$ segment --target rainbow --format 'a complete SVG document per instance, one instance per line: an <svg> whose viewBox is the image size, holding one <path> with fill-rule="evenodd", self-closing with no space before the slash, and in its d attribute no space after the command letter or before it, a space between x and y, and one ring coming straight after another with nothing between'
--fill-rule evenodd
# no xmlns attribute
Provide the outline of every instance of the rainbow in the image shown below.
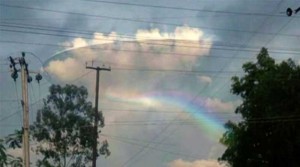
<svg viewBox="0 0 300 167"><path fill-rule="evenodd" d="M188 94L177 92L155 92L147 93L142 95L132 94L124 96L119 94L111 92L107 94L108 99L129 103L140 104L144 104L146 105L155 103L166 104L177 108L181 110L190 114L195 120L201 129L203 129L211 138L219 140L221 136L225 131L222 121L221 123L217 118L213 116L213 111L205 106L204 100L198 97L192 96Z"/></svg>

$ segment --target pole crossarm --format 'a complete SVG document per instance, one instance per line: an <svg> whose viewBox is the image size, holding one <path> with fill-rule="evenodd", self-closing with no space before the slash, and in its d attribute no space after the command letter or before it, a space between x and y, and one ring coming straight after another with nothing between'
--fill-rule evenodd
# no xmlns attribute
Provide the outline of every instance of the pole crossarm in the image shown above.
<svg viewBox="0 0 300 167"><path fill-rule="evenodd" d="M103 71L111 71L111 68L104 68L98 67L86 66L86 69L89 69Z"/></svg>

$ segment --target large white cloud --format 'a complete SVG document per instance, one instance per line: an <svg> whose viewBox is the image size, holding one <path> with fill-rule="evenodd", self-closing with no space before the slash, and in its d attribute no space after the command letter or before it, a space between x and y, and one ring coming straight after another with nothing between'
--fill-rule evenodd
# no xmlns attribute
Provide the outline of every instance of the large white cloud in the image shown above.
<svg viewBox="0 0 300 167"><path fill-rule="evenodd" d="M222 164L220 163L216 160L197 160L192 162L181 160L183 159L179 159L174 161L169 164L169 167L225 167L225 164Z"/></svg>
<svg viewBox="0 0 300 167"><path fill-rule="evenodd" d="M178 69L191 70L199 58L203 56L208 56L212 45L212 42L210 38L205 36L203 32L199 29L186 26L175 28L174 32L162 32L158 29L142 30L138 30L134 38L129 39L114 32L107 35L100 33L95 33L94 38L89 40L80 38L77 38L72 41L65 43L74 47L75 48L67 51L68 58L60 59L54 59L47 64L45 69L56 78L61 81L70 81L86 72L84 64L85 62L95 60L98 65L103 63L112 67L112 70L119 68L152 69ZM114 73L114 77L110 81L111 83L115 83L115 90L118 86L135 89L141 86L151 86L148 90L157 86L161 80L168 80L168 77L162 73L145 73L137 72L135 73L125 73L119 74ZM176 76L174 81L174 74L169 80L173 79L171 84L178 84L180 80L180 76ZM132 84L132 82L123 82L129 78L136 79L136 84ZM211 82L206 79L205 77L206 82ZM96 44L103 44L101 45L94 45ZM59 54L65 54L63 52Z"/></svg>

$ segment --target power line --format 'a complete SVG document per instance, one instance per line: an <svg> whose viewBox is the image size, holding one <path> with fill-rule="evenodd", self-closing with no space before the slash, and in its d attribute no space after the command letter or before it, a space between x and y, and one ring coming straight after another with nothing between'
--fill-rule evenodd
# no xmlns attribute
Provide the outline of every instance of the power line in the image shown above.
<svg viewBox="0 0 300 167"><path fill-rule="evenodd" d="M19 111L17 111L5 117L2 117L0 120L1 121L3 121L15 115L21 111L20 109Z"/></svg>
<svg viewBox="0 0 300 167"><path fill-rule="evenodd" d="M123 136L118 136L106 134L101 133L103 134L100 134L100 136L108 137L113 138L124 139L122 140L129 141L133 141L143 144L151 143L152 144L157 144L157 142L152 141L148 140L144 140L133 138L131 138ZM174 146L176 145L166 144L168 143L163 143L164 146Z"/></svg>
<svg viewBox="0 0 300 167"><path fill-rule="evenodd" d="M0 102L14 102L19 100L17 99L18 100L15 99L0 99Z"/></svg>
<svg viewBox="0 0 300 167"><path fill-rule="evenodd" d="M176 47L198 48L202 48L206 49L209 48L219 50L230 50L234 51L237 49L241 49L241 51L252 52L256 52L260 48L254 47L250 47L244 48L246 47L241 47L241 45L233 45L223 44L219 45L215 44L213 46L215 47L211 48L212 43L204 44L203 43L199 46L183 45L176 43ZM33 29L47 31L63 32L80 34L87 35L93 35L94 31L84 32L77 30L72 30L72 31L64 29L65 30L60 30L60 29L56 27L42 26L31 25L25 24L25 26L18 26L21 24L15 25L17 24L9 25L5 24L5 21L3 25L3 22L0 26L10 27L26 29ZM117 40L113 39L105 39L90 37L86 37L70 35L53 34L37 32L23 31L16 30L2 29L2 31L30 33L34 34L35 33L41 35L48 35L62 37L70 37L77 38L90 39L102 41L111 41L113 42ZM147 44L152 45L171 46L175 46L172 44L160 43L154 42L154 43L142 41L139 41L139 43ZM121 37L121 38L125 37L125 39L131 39L136 40L136 37L127 35L111 35L108 37ZM298 51L299 53L299 50L290 49L286 50L285 48L280 48L277 47L272 49L277 49L288 52L293 51ZM127 42L134 42L136 41L124 40ZM291 35L292 37L296 37L300 35ZM278 35L278 33L272 33L272 35ZM48 28L53 28L56 30L50 29ZM144 38L147 39L152 39L150 38ZM206 45L207 47L202 47ZM226 47L224 48L219 48L221 47ZM7 23L10 24L12 23ZM230 48L225 48L228 47Z"/></svg>
<svg viewBox="0 0 300 167"><path fill-rule="evenodd" d="M236 50L248 52L258 52L259 48L249 47L247 48L236 45L218 45L214 44L212 48L210 43L208 48L203 46L204 45L208 45L208 44L201 44L201 46L180 45L176 45L176 47L198 48L208 49L223 50L236 51ZM62 37L67 37L80 38L97 40L104 41L110 41L114 42L116 40L110 39L103 39L91 37L86 37L70 35L58 34L52 34L39 32L33 31L23 31L17 30L1 29L1 31L15 32L22 33L27 33L39 35L46 35ZM12 25L2 25L4 24L0 25L0 26L4 26L20 28L27 28L39 30L50 31L55 31L55 32L59 31L71 33L79 33L87 35L91 35L90 32L86 33L75 31L60 30L55 27L57 29L57 30L33 27L25 27L28 26L26 23L25 25L27 26ZM299 54L299 50L294 50L288 49L290 50L283 50L282 48L278 48L284 52L276 51L270 51L270 53L294 54ZM143 41L139 41L139 43L147 44L151 45L172 46L174 45L172 44L158 43L157 42L153 43ZM38 44L41 45L58 46L62 46L66 47L64 45L50 44ZM134 43L138 43L135 41L128 41L128 40L124 42ZM289 53L292 51L296 51L298 53ZM273 33L273 35L278 35L278 33ZM129 37L133 39L135 37ZM35 25L28 25L30 26L34 26ZM44 27L48 27L46 26L41 26ZM11 41L6 41L9 42L13 42ZM50 28L54 28L54 27L50 27Z"/></svg>
<svg viewBox="0 0 300 167"><path fill-rule="evenodd" d="M3 121L13 116L22 110L21 108L20 110L18 110L15 112L14 112L11 114L5 117L2 117L0 120L1 121ZM40 99L34 102L29 105L30 106L36 105L38 102L42 100L43 99Z"/></svg>
<svg viewBox="0 0 300 167"><path fill-rule="evenodd" d="M87 14L76 12L69 12L61 11L50 9L42 8L30 7L26 6L12 5L4 4L0 4L0 6L8 7L13 8L26 9L33 10L37 10L45 12L59 13L62 14L75 15L87 17L94 17L98 18L109 19L123 21L139 22L142 23L149 23L150 21L143 20L139 20L128 18L124 18L109 16L101 15ZM151 22L157 24L161 24L173 26L182 26L182 25L171 23Z"/></svg>
<svg viewBox="0 0 300 167"><path fill-rule="evenodd" d="M18 8L32 10L37 10L45 12L59 13L62 14L75 15L87 17L92 17L108 19L123 21L127 21L143 23L148 23L164 25L175 26L182 26L181 24L171 23L167 23L154 21L142 20L135 19L129 18L125 18L109 16L101 15L87 14L76 12L72 12L60 11L51 9L41 8L32 7L24 6L12 5L4 4L0 4L0 6L8 7L13 8ZM227 30L222 28L214 28L214 29L207 27L203 26L200 28L204 29L217 30L228 31L232 31L228 29ZM253 15L253 13L249 13L249 15ZM284 16L279 16L282 17ZM237 31L239 30L234 30ZM267 14L266 16L268 16ZM295 18L297 18L296 16Z"/></svg>
<svg viewBox="0 0 300 167"><path fill-rule="evenodd" d="M245 48L238 45L221 45L213 44L215 45L209 44L199 44L202 46L196 46L184 45L178 44L180 45L176 45L176 47L184 47L188 48L207 49L218 50L235 51L254 52L258 52L260 48L249 47ZM6 29L0 29L0 31L14 32L21 33L26 33L38 35L44 35L62 37L68 37L77 38L90 39L102 41L109 41L114 42L117 40L111 39L105 39L90 37L86 37L73 35L57 34L47 33L43 32L29 31L16 30ZM292 55L299 55L300 51L298 50L292 49L284 50L283 48L279 48L279 50L271 50L268 52L272 53L276 53ZM151 45L165 46L174 47L174 45L172 44L154 42L136 41L126 40L122 42L131 43L135 43ZM16 41L11 41L8 40L4 41L0 41L2 42L13 43L41 45L52 46L57 46L66 47L66 45L50 44L35 43L31 43ZM171 54L189 56L199 56L197 55L184 54L174 53L162 53L165 54ZM231 58L233 57L223 56L217 56L211 55L211 57ZM60 30L43 29L41 30L48 31L58 31ZM23 28L27 28L29 27L16 26L14 27ZM133 50L122 50L128 52L133 52ZM240 59L248 59L250 58L238 57ZM0 25L1 26L8 26L6 25ZM70 32L73 33L77 33L75 32ZM40 30L42 29L37 29ZM207 45L206 47L204 46ZM152 53L154 52L149 52Z"/></svg>
<svg viewBox="0 0 300 167"><path fill-rule="evenodd" d="M61 28L53 26L47 26L32 24L25 23L5 22L1 22L2 26L8 26L18 28L16 27L23 28L33 28L41 30L49 30L61 32L75 33L87 35L93 35L96 31L80 29L68 28L61 29ZM285 34L279 33L261 32L244 30L236 29L229 29L217 28L218 30L222 31L228 31L240 33L244 33L268 35L276 35L280 36L293 37L295 38L300 36L299 34ZM136 36L134 35L120 34L115 35L110 32L101 32L101 33L110 35L110 37L119 37L132 39L136 39ZM211 30L216 30L216 28L212 27L208 27L204 29L206 29ZM145 36L138 36L141 37L143 39L152 39L152 38ZM202 28L203 29L201 26L196 28ZM229 42L225 43L223 44L229 44L227 43Z"/></svg>
<svg viewBox="0 0 300 167"><path fill-rule="evenodd" d="M163 149L155 147L156 146L150 146L148 142L148 144L142 144L134 142L123 140L125 139L111 137L109 136L105 136L107 137L114 140L121 141L121 142L130 144L142 147L142 148L146 147L150 149L162 152L170 153L171 154L183 156L191 158L191 157L194 158L200 158L196 155L190 155L179 152L176 152Z"/></svg>
<svg viewBox="0 0 300 167"><path fill-rule="evenodd" d="M168 120L170 119L151 120L134 120L118 121L114 121L107 124L111 124L134 123L140 124L138 123L162 123L162 122L166 123L172 121L176 123L194 123L199 120L195 118L188 118L184 119L178 119L174 121L173 119ZM300 115L298 113L297 115L279 116L268 117L260 118L251 118L244 120L247 121L258 121L256 122L263 121L261 122L268 121L277 121L292 120L296 120L300 119ZM229 118L240 118L240 116L238 115L231 115L233 116L214 118L217 120L226 120ZM202 120L200 121L206 122L206 120Z"/></svg>
<svg viewBox="0 0 300 167"><path fill-rule="evenodd" d="M57 17L50 17L52 18L46 17L35 17L33 18L0 18L0 22L2 20L22 20L20 21L29 20L65 20L65 18ZM152 17L151 18L147 17L148 18L134 17L137 19L171 19L188 18L197 18L202 16L188 15L184 15L186 16L168 16ZM76 20L76 21L83 18L67 18L70 20ZM96 18L91 18L94 19L98 19ZM219 15L218 17L220 17Z"/></svg>
<svg viewBox="0 0 300 167"><path fill-rule="evenodd" d="M234 58L239 59L244 59L249 60L252 58L243 57L239 57L225 56L215 55L203 56L190 54L166 52L160 52L159 54L173 55L184 56L188 56L201 57L206 58L204 57L211 58L209 57L219 58L230 59ZM158 54L157 52L145 51L134 50L120 49L110 49L98 47L97 47L93 45L91 46L84 46L93 49L100 49L103 51L107 51L128 52L137 53L154 54ZM36 34L45 35L50 35L61 36L63 35L59 35L42 33L33 32L23 31L10 30L0 29L0 31L5 31L16 32ZM29 43L25 42L11 41L0 41L1 42L15 43L39 45L45 45L62 46L62 47L65 45L47 44ZM268 51L271 53L278 53L292 55L299 55L300 53L294 52L288 52L290 51L285 52L275 51ZM230 50L238 50L240 49L229 48L209 48L211 49ZM243 50L241 48L240 51L253 52L258 52L258 50ZM123 41L126 42L133 42L131 41ZM139 43L137 41L133 43Z"/></svg>
<svg viewBox="0 0 300 167"><path fill-rule="evenodd" d="M199 121L195 118L190 118L192 119L185 119L173 121L171 120L145 120L117 121L106 124L104 125L107 126L119 126L117 125L125 126L123 125L130 126L140 126L144 125L146 126L157 125L161 125L170 124L170 121L172 121L171 124L174 125L181 125L179 126L187 125L191 125L202 124L211 125L205 120L201 120L201 122L196 122ZM241 119L238 120L241 121L248 121L246 122L250 124L263 123L269 123L288 122L296 122L300 121L300 117L299 115L296 115L292 116L281 116L265 118L252 118L247 120ZM228 121L231 119L227 118L217 118L218 122L221 123L224 121ZM80 126L76 128L92 127L94 126ZM150 143L155 144L159 144L159 142L153 142L153 141Z"/></svg>
<svg viewBox="0 0 300 167"><path fill-rule="evenodd" d="M137 112L146 113L144 112L153 113L163 114L167 113L174 114L182 113L184 111L176 110L153 110L155 109L149 110L133 109L123 109L119 108L121 109L105 108L101 108L101 110L105 111L114 112L112 111L118 112L122 111L127 112L135 112L139 113ZM235 113L224 112L220 112L214 111L216 112L211 112L206 114L219 115L217 114L224 115L230 115ZM188 112L187 114L189 114Z"/></svg>
<svg viewBox="0 0 300 167"><path fill-rule="evenodd" d="M99 49L102 51L112 51L121 52L138 53L153 54L157 54L156 52L146 51L135 50L119 49L113 49L101 48L100 45L97 47L93 45L91 46L83 46L92 49ZM173 52L175 53L167 52L160 52L159 54L173 55L182 56L191 56L203 58L217 58L230 59L234 58L232 56L214 55L203 56L190 54L179 53ZM64 45L52 44L34 43L23 42L15 41L4 40L0 40L0 42L5 43L12 43L23 44L36 45L55 46L65 47ZM286 52L282 52L270 51L270 53L279 53L293 55L300 55L298 53ZM255 57L235 57L236 59L249 60L253 59ZM276 60L283 60L285 59L273 58ZM253 50L253 52L257 52L255 51ZM123 41L126 42L128 41ZM137 43L139 42L134 42ZM1 32L1 28L0 30Z"/></svg>
<svg viewBox="0 0 300 167"><path fill-rule="evenodd" d="M258 13L244 12L226 11L219 11L204 9L189 8L181 7L165 6L157 5L143 4L124 2L118 2L99 0L81 0L83 1L96 2L101 3L118 5L131 6L141 7L148 8L168 9L177 10L190 11L194 12L213 13L232 15L247 16L262 16L281 17L287 17L284 15L278 15L263 13Z"/></svg>
<svg viewBox="0 0 300 167"><path fill-rule="evenodd" d="M112 66L114 69L114 71L129 71L148 72L161 72L176 73L195 74L235 74L239 73L242 74L245 72L241 71L229 71L221 70L223 71L207 70L189 70L171 69L157 69L139 68L134 68L136 67L130 68L120 67L116 66ZM85 73L71 81L62 81L65 83L74 82L89 74L91 72L86 72L88 73ZM214 76L216 77L227 78L233 76L231 75L229 76ZM283 75L282 78L280 77L274 79L280 80L285 79L285 75ZM294 78L289 79L292 80L300 80L300 79ZM9 72L8 70L7 72Z"/></svg>
<svg viewBox="0 0 300 167"><path fill-rule="evenodd" d="M9 40L0 40L1 43L9 43L18 44L33 45L49 46L52 47L67 47L64 45L55 44L41 43L26 42L17 41ZM5 65L7 65L6 63Z"/></svg>
<svg viewBox="0 0 300 167"><path fill-rule="evenodd" d="M244 72L236 71L222 71L222 72L211 70L187 70L171 69L147 69L143 68L145 69L139 68L126 68L118 67L114 67L114 72L116 69L116 71L120 70L118 71L131 71L148 72L166 72L183 73L226 73L228 74L235 73L239 72L242 73Z"/></svg>
<svg viewBox="0 0 300 167"><path fill-rule="evenodd" d="M195 119L176 120L178 121L166 120L158 120L150 121L152 120L138 121L120 121L120 123L115 122L106 124L106 126L115 126L120 125L125 126L123 125L130 126L139 126L146 125L144 126L159 125L169 124L171 123L172 125L176 125L176 124L181 126L186 125L191 125L202 124L211 125L205 120L201 120L201 122L197 122L197 119L193 118ZM300 121L300 119L299 115L297 116L284 116L265 118L253 118L246 120L241 119L238 121L246 121L245 123L253 124L260 123L260 124L265 123L269 124L270 123L277 123L292 122L296 122ZM223 121L228 121L231 119L227 118L224 118L220 119L220 118L216 120Z"/></svg>

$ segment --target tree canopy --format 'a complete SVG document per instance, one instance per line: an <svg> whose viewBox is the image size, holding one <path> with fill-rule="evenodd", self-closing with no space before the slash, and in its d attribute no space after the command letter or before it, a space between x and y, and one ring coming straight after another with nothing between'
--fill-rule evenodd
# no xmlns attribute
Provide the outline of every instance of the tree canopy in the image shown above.
<svg viewBox="0 0 300 167"><path fill-rule="evenodd" d="M22 159L21 157L17 157L7 153L7 150L10 149L19 149L21 148L22 138L22 131L20 130L15 130L15 132L14 133L9 135L3 139L0 139L0 167L8 166L15 167L21 167L22 165Z"/></svg>
<svg viewBox="0 0 300 167"><path fill-rule="evenodd" d="M225 125L227 130L221 139L221 143L225 144L227 148L220 160L228 162L232 167L277 166L295 167L300 165L300 161L299 157L300 153L300 133L299 129L300 125L300 68L295 62L290 59L276 64L274 59L270 57L266 48L262 48L257 57L257 61L245 63L243 67L245 75L241 77L232 77L233 82L231 90L233 94L240 96L242 100L242 104L234 111L242 116L242 121L237 123L229 122Z"/></svg>
<svg viewBox="0 0 300 167"><path fill-rule="evenodd" d="M91 159L92 153L92 148L94 139L93 134L93 126L94 109L91 102L87 101L88 93L86 87L78 87L74 85L67 85L64 87L57 85L52 85L49 89L50 94L44 101L43 107L37 112L36 122L31 126L32 138L39 144L35 151L40 154L41 154L43 158L38 160L37 166L55 166L62 167L71 166L82 167L87 166ZM103 148L98 151L104 155L108 152L103 152ZM100 125L104 125L103 119L100 119ZM109 145L105 145L105 151Z"/></svg>

